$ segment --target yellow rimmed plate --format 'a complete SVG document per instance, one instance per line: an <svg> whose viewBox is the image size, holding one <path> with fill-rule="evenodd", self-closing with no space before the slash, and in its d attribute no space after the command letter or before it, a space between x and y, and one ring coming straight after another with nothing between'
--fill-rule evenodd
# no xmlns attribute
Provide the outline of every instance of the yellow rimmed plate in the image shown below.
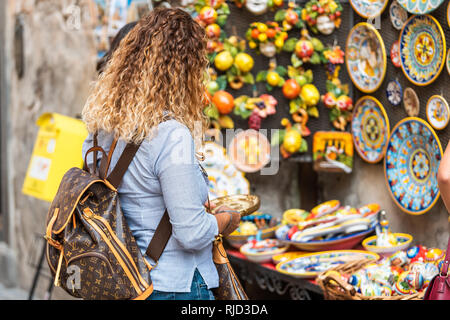
<svg viewBox="0 0 450 320"><path fill-rule="evenodd" d="M290 251L292 252L287 252L279 254L272 256L272 260L275 265L279 263L294 259L309 253L310 252L294 251Z"/></svg>
<svg viewBox="0 0 450 320"><path fill-rule="evenodd" d="M448 103L443 96L439 95L434 95L429 98L426 107L426 113L427 119L430 124L433 128L437 130L441 130L445 128L448 124L450 116L450 112Z"/></svg>
<svg viewBox="0 0 450 320"><path fill-rule="evenodd" d="M371 93L377 90L381 85L384 79L386 72L386 54L384 42L378 31L370 23L362 22L355 25L350 31L346 43L345 58L347 70L354 85L361 91L367 93Z"/></svg>
<svg viewBox="0 0 450 320"><path fill-rule="evenodd" d="M445 64L446 54L446 42L444 33L438 21L432 15L414 15L407 20L400 33L399 39L400 45L400 53L401 67L404 74L410 82L418 86L426 86L436 80Z"/></svg>
<svg viewBox="0 0 450 320"><path fill-rule="evenodd" d="M398 251L405 250L409 247L413 240L413 238L411 235L403 233L393 233L399 243L399 244L395 246L377 246L376 244L377 236L372 236L365 239L362 243L363 247L368 251L383 255L386 255L394 253Z"/></svg>
<svg viewBox="0 0 450 320"><path fill-rule="evenodd" d="M282 262L276 265L276 270L281 273L289 275L298 278L314 278L321 273L338 265L351 261L366 259L373 259L377 260L381 257L376 253L360 250L335 250L331 251L325 251L307 254L294 259Z"/></svg>
<svg viewBox="0 0 450 320"><path fill-rule="evenodd" d="M390 0L374 0L376 1L368 0L350 0L350 3L354 11L359 15L364 18L373 18L378 16L382 14L386 7L389 1Z"/></svg>
<svg viewBox="0 0 450 320"><path fill-rule="evenodd" d="M225 237L229 244L238 249L247 242L248 242L249 237L256 237L257 233L258 232L251 234L240 235L242 234L231 234ZM261 230L261 239L265 239L274 237L275 233L275 232L280 226L278 225L273 227Z"/></svg>
<svg viewBox="0 0 450 320"><path fill-rule="evenodd" d="M270 241L274 241L278 243L278 247L276 249L267 251L259 252L251 252L249 248L253 245L251 243L247 243L240 247L240 253L241 253L246 256L248 260L257 263L264 263L269 262L273 259L271 258L275 255L278 255L285 252L288 248L290 246L286 245L283 245L280 241L272 239L271 239L260 240L263 242Z"/></svg>
<svg viewBox="0 0 450 320"><path fill-rule="evenodd" d="M427 122L420 118L414 117L409 117L402 120L392 129L384 161L385 180L391 197L399 208L408 214L417 215L423 214L429 211L435 204L440 197L440 193L437 181L437 172L443 153L441 144L434 130Z"/></svg>
<svg viewBox="0 0 450 320"><path fill-rule="evenodd" d="M351 126L352 135L355 148L360 157L365 161L369 163L377 163L383 159L385 153L390 132L389 120L385 110L381 103L375 98L371 96L364 96L357 101L354 108Z"/></svg>

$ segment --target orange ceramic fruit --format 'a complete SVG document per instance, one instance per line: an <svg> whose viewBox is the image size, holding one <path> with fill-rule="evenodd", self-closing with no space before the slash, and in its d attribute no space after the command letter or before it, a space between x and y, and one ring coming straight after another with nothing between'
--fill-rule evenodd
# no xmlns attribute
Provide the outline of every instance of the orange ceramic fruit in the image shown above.
<svg viewBox="0 0 450 320"><path fill-rule="evenodd" d="M293 79L288 79L284 84L282 90L283 93L285 97L291 100L296 98L299 96L301 88L299 84Z"/></svg>
<svg viewBox="0 0 450 320"><path fill-rule="evenodd" d="M212 97L210 93L209 93L206 89L202 100L204 105L205 106L209 105L211 103L212 99Z"/></svg>
<svg viewBox="0 0 450 320"><path fill-rule="evenodd" d="M212 101L215 105L221 114L226 114L230 113L233 109L234 105L234 100L233 96L229 93L223 90L221 90L216 92L213 96Z"/></svg>

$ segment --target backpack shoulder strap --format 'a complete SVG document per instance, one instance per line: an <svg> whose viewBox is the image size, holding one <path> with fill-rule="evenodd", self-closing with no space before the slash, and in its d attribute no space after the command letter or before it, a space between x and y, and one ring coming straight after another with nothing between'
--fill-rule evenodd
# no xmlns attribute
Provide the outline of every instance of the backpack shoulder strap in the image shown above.
<svg viewBox="0 0 450 320"><path fill-rule="evenodd" d="M147 249L146 254L156 262L158 261L167 244L172 232L172 228L167 209L163 215L163 216ZM108 181L117 189L121 182L123 177L140 146L132 143L128 143L118 160L116 165L107 178ZM110 159L109 160L107 165L104 164L100 171L106 175ZM112 146L115 147L115 140Z"/></svg>

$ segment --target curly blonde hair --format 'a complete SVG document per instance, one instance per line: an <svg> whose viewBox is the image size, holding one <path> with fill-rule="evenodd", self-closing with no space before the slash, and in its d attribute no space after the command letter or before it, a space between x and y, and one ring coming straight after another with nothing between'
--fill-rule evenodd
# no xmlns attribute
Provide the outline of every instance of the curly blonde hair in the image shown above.
<svg viewBox="0 0 450 320"><path fill-rule="evenodd" d="M146 138L152 138L154 128L169 117L187 126L195 137L199 132L202 137L207 127L207 118L203 112L205 89L205 73L208 63L206 52L206 37L204 29L183 10L168 8L157 8L139 22L120 43L95 85L83 109L82 116L89 132L106 131L128 142L140 143Z"/></svg>

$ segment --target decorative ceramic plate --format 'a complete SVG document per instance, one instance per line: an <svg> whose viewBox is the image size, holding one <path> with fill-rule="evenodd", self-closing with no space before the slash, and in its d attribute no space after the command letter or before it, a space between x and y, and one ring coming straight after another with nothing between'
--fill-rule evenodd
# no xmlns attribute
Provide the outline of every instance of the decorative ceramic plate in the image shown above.
<svg viewBox="0 0 450 320"><path fill-rule="evenodd" d="M418 97L416 93L412 88L409 87L405 89L403 96L403 101L405 110L409 117L415 117L419 115L420 107L420 102Z"/></svg>
<svg viewBox="0 0 450 320"><path fill-rule="evenodd" d="M388 4L388 0L350 0L350 3L355 12L359 15L364 18L371 18L379 16L384 10Z"/></svg>
<svg viewBox="0 0 450 320"><path fill-rule="evenodd" d="M431 12L438 8L441 5L444 0L397 0L400 5L411 14L420 15L426 14Z"/></svg>
<svg viewBox="0 0 450 320"><path fill-rule="evenodd" d="M409 117L400 121L391 132L384 163L385 176L388 188L394 201L401 209L407 213L415 215L423 214L432 208L440 196L440 192L437 182L437 172L442 156L442 148L439 139L431 126L425 121L419 118Z"/></svg>
<svg viewBox="0 0 450 320"><path fill-rule="evenodd" d="M312 209L310 215L306 218L309 219L318 218L325 215L329 214L337 210L340 206L340 201L338 200L330 200L316 206Z"/></svg>
<svg viewBox="0 0 450 320"><path fill-rule="evenodd" d="M411 16L401 31L399 40L400 44L400 53L401 65L404 75L414 84L420 86L424 86L433 82L439 75L445 63L446 55L446 43L444 33L438 21L433 17L429 15Z"/></svg>
<svg viewBox="0 0 450 320"><path fill-rule="evenodd" d="M400 84L397 80L393 80L388 83L386 91L387 98L389 102L395 106L397 106L401 104L403 92Z"/></svg>
<svg viewBox="0 0 450 320"><path fill-rule="evenodd" d="M390 133L389 120L385 111L382 105L376 98L369 96L361 97L356 103L353 113L353 118L351 127L354 145L357 152L364 161L371 163L377 163L383 159Z"/></svg>
<svg viewBox="0 0 450 320"><path fill-rule="evenodd" d="M426 108L426 113L428 121L434 129L438 130L442 130L448 125L449 119L449 112L450 114L449 106L446 100L442 96L438 95L434 95L429 98Z"/></svg>
<svg viewBox="0 0 450 320"><path fill-rule="evenodd" d="M446 62L446 66L448 74L450 75L450 50L449 50L447 55Z"/></svg>
<svg viewBox="0 0 450 320"><path fill-rule="evenodd" d="M232 140L228 148L228 155L235 166L240 170L244 172L255 172L261 170L270 160L270 144L266 136L255 130L250 129L238 133Z"/></svg>
<svg viewBox="0 0 450 320"><path fill-rule="evenodd" d="M394 0L390 6L389 12L391 21L394 28L398 30L401 30L408 18L408 14L406 10L401 7L398 2Z"/></svg>
<svg viewBox="0 0 450 320"><path fill-rule="evenodd" d="M345 57L348 72L352 81L357 88L363 92L368 93L376 91L380 86L384 79L386 71L386 56L384 43L379 33L374 26L365 22L361 22L354 26L349 33L346 44Z"/></svg>
<svg viewBox="0 0 450 320"><path fill-rule="evenodd" d="M225 237L225 238L229 244L235 248L239 248L246 243L247 243L250 237L256 237L257 233L257 232L253 234L233 234L226 236ZM276 230L280 227L279 226L276 226L265 229L257 231L260 232L259 236L262 240L264 239L273 238Z"/></svg>
<svg viewBox="0 0 450 320"><path fill-rule="evenodd" d="M209 195L210 199L213 199L230 195L241 194L248 194L250 189L248 180L246 180L242 173L231 176L225 172L214 169L205 169L208 175L209 185Z"/></svg>
<svg viewBox="0 0 450 320"><path fill-rule="evenodd" d="M366 251L358 250L337 250L335 251L326 251L308 254L306 254L297 258L279 263L276 267L277 271L299 278L314 278L319 274L336 266L342 264L352 261L366 259L373 259L377 260L380 258L378 254Z"/></svg>
<svg viewBox="0 0 450 320"><path fill-rule="evenodd" d="M392 62L395 67L401 67L400 52L400 47L398 39L397 41L394 41L391 47L390 53L390 57Z"/></svg>
<svg viewBox="0 0 450 320"><path fill-rule="evenodd" d="M406 250L410 245L413 239L412 235L401 233L393 233L397 241L397 245L391 246L376 246L377 240L377 235L366 238L362 243L362 246L368 251L369 251L384 255L389 255L401 250Z"/></svg>
<svg viewBox="0 0 450 320"><path fill-rule="evenodd" d="M244 195L234 195L217 198L210 201L212 205L217 208L224 205L232 209L240 212L242 216L246 216L251 214L259 209L260 205L260 200L258 196L254 195Z"/></svg>
<svg viewBox="0 0 450 320"><path fill-rule="evenodd" d="M374 226L369 229L359 232L351 233L353 234L340 235L329 239L301 242L286 240L281 240L288 244L294 246L300 250L309 251L316 251L335 250L352 249L357 245L368 235L375 231L375 227Z"/></svg>
<svg viewBox="0 0 450 320"><path fill-rule="evenodd" d="M240 252L247 257L247 259L253 262L260 263L266 263L272 261L272 256L280 254L285 252L288 248L288 246L275 239L265 239L260 241L251 241L247 243L240 247Z"/></svg>
<svg viewBox="0 0 450 320"><path fill-rule="evenodd" d="M297 258L306 254L308 254L308 252L294 251L290 251L292 252L287 252L280 254L272 256L272 260L274 264L279 264L277 263L283 262Z"/></svg>

